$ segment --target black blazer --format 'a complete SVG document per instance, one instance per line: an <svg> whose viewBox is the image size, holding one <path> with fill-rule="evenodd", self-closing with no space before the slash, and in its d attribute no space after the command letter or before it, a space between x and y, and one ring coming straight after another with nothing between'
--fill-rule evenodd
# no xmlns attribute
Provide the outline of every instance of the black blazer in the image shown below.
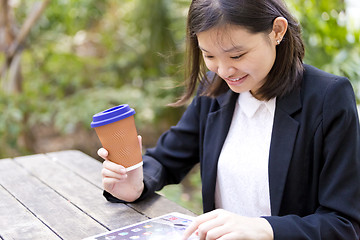
<svg viewBox="0 0 360 240"><path fill-rule="evenodd" d="M347 239L360 239L360 129L354 94L351 84L347 79L329 74L310 66L306 65L301 88L281 98L277 97L269 159L269 176L271 211L271 216L265 217L272 226L275 239ZM145 189L141 199L168 184L179 183L193 166L200 161L202 183L203 207L205 212L213 210L218 158L230 126L238 94L230 91L216 98L196 96L177 124L161 136L155 148L148 150L144 157L144 175Z"/></svg>

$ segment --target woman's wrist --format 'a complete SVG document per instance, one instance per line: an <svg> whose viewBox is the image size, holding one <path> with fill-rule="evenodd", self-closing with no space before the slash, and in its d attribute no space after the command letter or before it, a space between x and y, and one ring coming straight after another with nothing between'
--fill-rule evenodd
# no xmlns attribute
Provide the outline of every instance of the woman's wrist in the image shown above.
<svg viewBox="0 0 360 240"><path fill-rule="evenodd" d="M272 240L274 239L274 235L272 227L270 223L264 218L259 218L259 224L261 225L261 229L263 229L263 230L259 232L259 238L257 239Z"/></svg>

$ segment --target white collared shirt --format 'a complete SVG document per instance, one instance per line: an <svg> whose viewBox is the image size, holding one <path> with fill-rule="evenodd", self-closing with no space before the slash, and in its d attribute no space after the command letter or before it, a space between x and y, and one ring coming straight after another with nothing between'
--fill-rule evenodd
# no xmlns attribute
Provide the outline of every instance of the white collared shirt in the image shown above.
<svg viewBox="0 0 360 240"><path fill-rule="evenodd" d="M253 97L250 92L240 93L237 101L230 128L219 157L215 194L215 207L224 209L245 216L252 217L271 216L269 190L268 167L269 152L276 100L275 98L268 101L260 101Z"/></svg>

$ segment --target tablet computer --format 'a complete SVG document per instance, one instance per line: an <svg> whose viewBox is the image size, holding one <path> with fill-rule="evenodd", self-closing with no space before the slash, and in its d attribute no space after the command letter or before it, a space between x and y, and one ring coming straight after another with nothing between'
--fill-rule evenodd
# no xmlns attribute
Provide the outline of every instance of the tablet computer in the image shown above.
<svg viewBox="0 0 360 240"><path fill-rule="evenodd" d="M175 212L144 221L131 225L107 232L84 239L85 240L151 240L173 240L182 239L182 236L185 230L191 223L194 217L193 217ZM195 236L191 236L188 240L195 240L200 238Z"/></svg>

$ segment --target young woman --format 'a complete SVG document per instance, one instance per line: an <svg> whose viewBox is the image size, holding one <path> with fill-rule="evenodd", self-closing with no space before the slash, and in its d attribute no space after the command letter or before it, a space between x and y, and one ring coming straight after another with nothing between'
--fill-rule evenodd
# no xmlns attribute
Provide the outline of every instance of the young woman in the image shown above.
<svg viewBox="0 0 360 240"><path fill-rule="evenodd" d="M329 74L303 63L304 49L299 26L281 0L193 0L189 10L187 31L188 43L188 72L189 80L187 92L177 104L182 104L191 97L200 81L196 95L178 123L161 136L155 148L148 150L143 157L144 164L141 168L128 172L121 166L106 160L102 171L105 197L111 202L140 200L168 184L179 183L195 164L200 162L201 170L204 214L198 217L185 233L184 240L194 232L202 239L360 239L360 139L359 122L353 89L348 79ZM107 151L100 148L99 155L106 159Z"/></svg>

